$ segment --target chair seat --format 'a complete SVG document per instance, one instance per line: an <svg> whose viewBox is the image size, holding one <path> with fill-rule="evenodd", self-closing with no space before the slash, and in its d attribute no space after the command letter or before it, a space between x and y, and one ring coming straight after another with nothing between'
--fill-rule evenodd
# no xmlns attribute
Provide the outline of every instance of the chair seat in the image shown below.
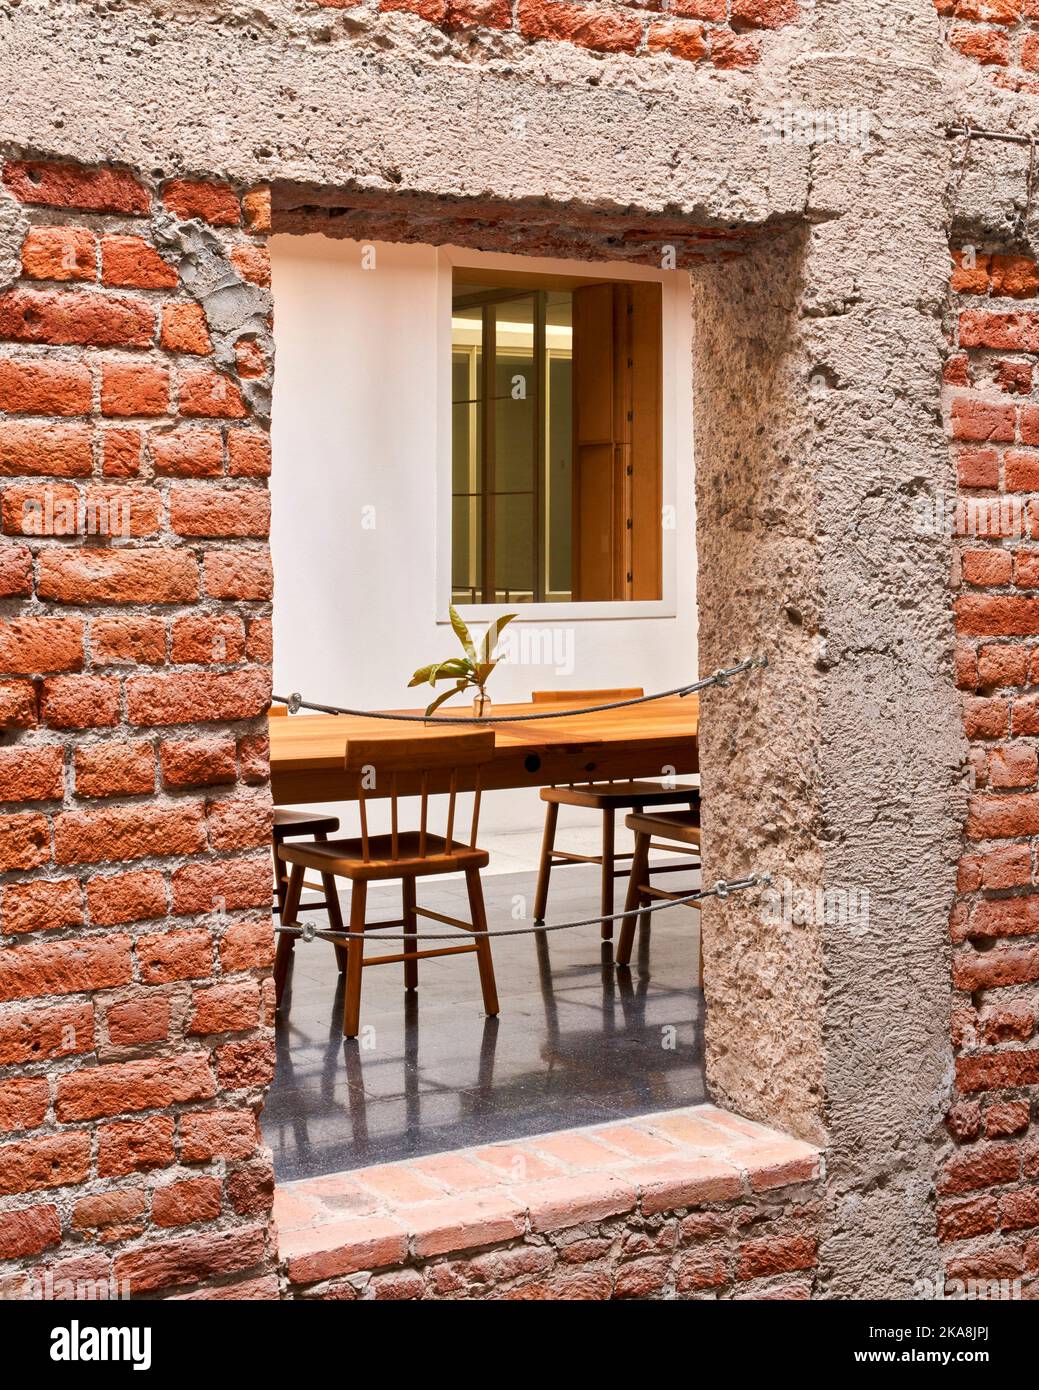
<svg viewBox="0 0 1039 1390"><path fill-rule="evenodd" d="M324 815L311 811L296 811L285 808L275 807L274 812L274 836L276 840L288 835L297 835L301 836L333 833L339 829L339 820L336 816Z"/></svg>
<svg viewBox="0 0 1039 1390"><path fill-rule="evenodd" d="M635 832L699 846L701 841L699 809L690 811L656 812L649 814L634 813L625 818L626 827Z"/></svg>
<svg viewBox="0 0 1039 1390"><path fill-rule="evenodd" d="M635 809L648 806L669 805L700 797L699 787L687 785L666 789L658 783L647 781L620 782L572 786L545 787L541 789L541 798L548 802L602 810L617 809Z"/></svg>
<svg viewBox="0 0 1039 1390"><path fill-rule="evenodd" d="M418 831L399 833L396 857L393 855L391 834L369 836L369 859L365 863L361 838L301 844L286 843L279 846L278 855L281 860L353 880L372 880L437 875L487 867L489 852L453 842L449 853L445 837L427 833L425 841L425 856L420 858L420 835Z"/></svg>

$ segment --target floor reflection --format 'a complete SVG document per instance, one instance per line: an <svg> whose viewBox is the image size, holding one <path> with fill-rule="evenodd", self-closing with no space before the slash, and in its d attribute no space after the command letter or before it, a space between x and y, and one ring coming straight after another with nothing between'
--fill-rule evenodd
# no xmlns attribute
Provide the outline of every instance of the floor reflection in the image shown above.
<svg viewBox="0 0 1039 1390"><path fill-rule="evenodd" d="M342 985L329 944L298 944L277 1036L277 1072L263 1117L264 1134L274 1153L277 1178L282 1181L693 1104L703 1099L702 996L696 988L695 915L680 907L655 915L650 942L644 933L630 971L617 972L594 927L501 940L493 950L502 1015L495 1020L483 1016L474 956L447 957L421 962L418 993L404 994L402 965L379 966L365 971L360 1038L348 1042L341 1036ZM579 919L597 911L598 874L582 867L554 875L548 922ZM533 894L533 874L485 876L485 893L492 930L522 923ZM419 883L420 902L437 910L464 916L465 884L446 881ZM399 888L372 888L369 912L373 918L399 916Z"/></svg>

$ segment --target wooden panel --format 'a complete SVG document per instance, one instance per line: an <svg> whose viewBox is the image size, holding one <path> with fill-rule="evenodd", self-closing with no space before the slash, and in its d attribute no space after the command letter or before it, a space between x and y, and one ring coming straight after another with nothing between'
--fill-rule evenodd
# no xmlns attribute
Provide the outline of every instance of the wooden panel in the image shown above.
<svg viewBox="0 0 1039 1390"><path fill-rule="evenodd" d="M631 388L630 509L631 525L630 572L632 577L627 597L637 600L659 599L662 594L661 516L662 500L662 302L661 285L649 281L630 284L630 334Z"/></svg>
<svg viewBox="0 0 1039 1390"><path fill-rule="evenodd" d="M614 494L615 434L614 288L609 284L584 286L573 293L573 531L572 586L575 601L607 600L614 597L614 530L616 506Z"/></svg>

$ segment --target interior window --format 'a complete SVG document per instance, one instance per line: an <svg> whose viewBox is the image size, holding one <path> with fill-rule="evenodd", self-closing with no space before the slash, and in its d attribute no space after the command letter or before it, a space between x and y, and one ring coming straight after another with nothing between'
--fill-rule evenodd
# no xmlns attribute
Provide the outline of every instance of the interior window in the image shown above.
<svg viewBox="0 0 1039 1390"><path fill-rule="evenodd" d="M501 273L455 268L452 289L452 593L454 603L501 603L659 599L661 595L661 287L658 283Z"/></svg>

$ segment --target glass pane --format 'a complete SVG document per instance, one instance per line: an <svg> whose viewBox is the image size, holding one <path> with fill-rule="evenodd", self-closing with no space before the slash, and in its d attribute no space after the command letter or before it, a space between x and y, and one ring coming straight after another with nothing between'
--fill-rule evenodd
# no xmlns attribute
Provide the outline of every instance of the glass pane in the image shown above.
<svg viewBox="0 0 1039 1390"><path fill-rule="evenodd" d="M572 508L572 431L571 358L560 350L551 348L548 369L548 412L545 469L546 599L568 600L571 592Z"/></svg>
<svg viewBox="0 0 1039 1390"><path fill-rule="evenodd" d="M500 600L508 602L530 602L534 596L534 542L533 511L529 495L511 495L501 494L494 498L495 588Z"/></svg>

